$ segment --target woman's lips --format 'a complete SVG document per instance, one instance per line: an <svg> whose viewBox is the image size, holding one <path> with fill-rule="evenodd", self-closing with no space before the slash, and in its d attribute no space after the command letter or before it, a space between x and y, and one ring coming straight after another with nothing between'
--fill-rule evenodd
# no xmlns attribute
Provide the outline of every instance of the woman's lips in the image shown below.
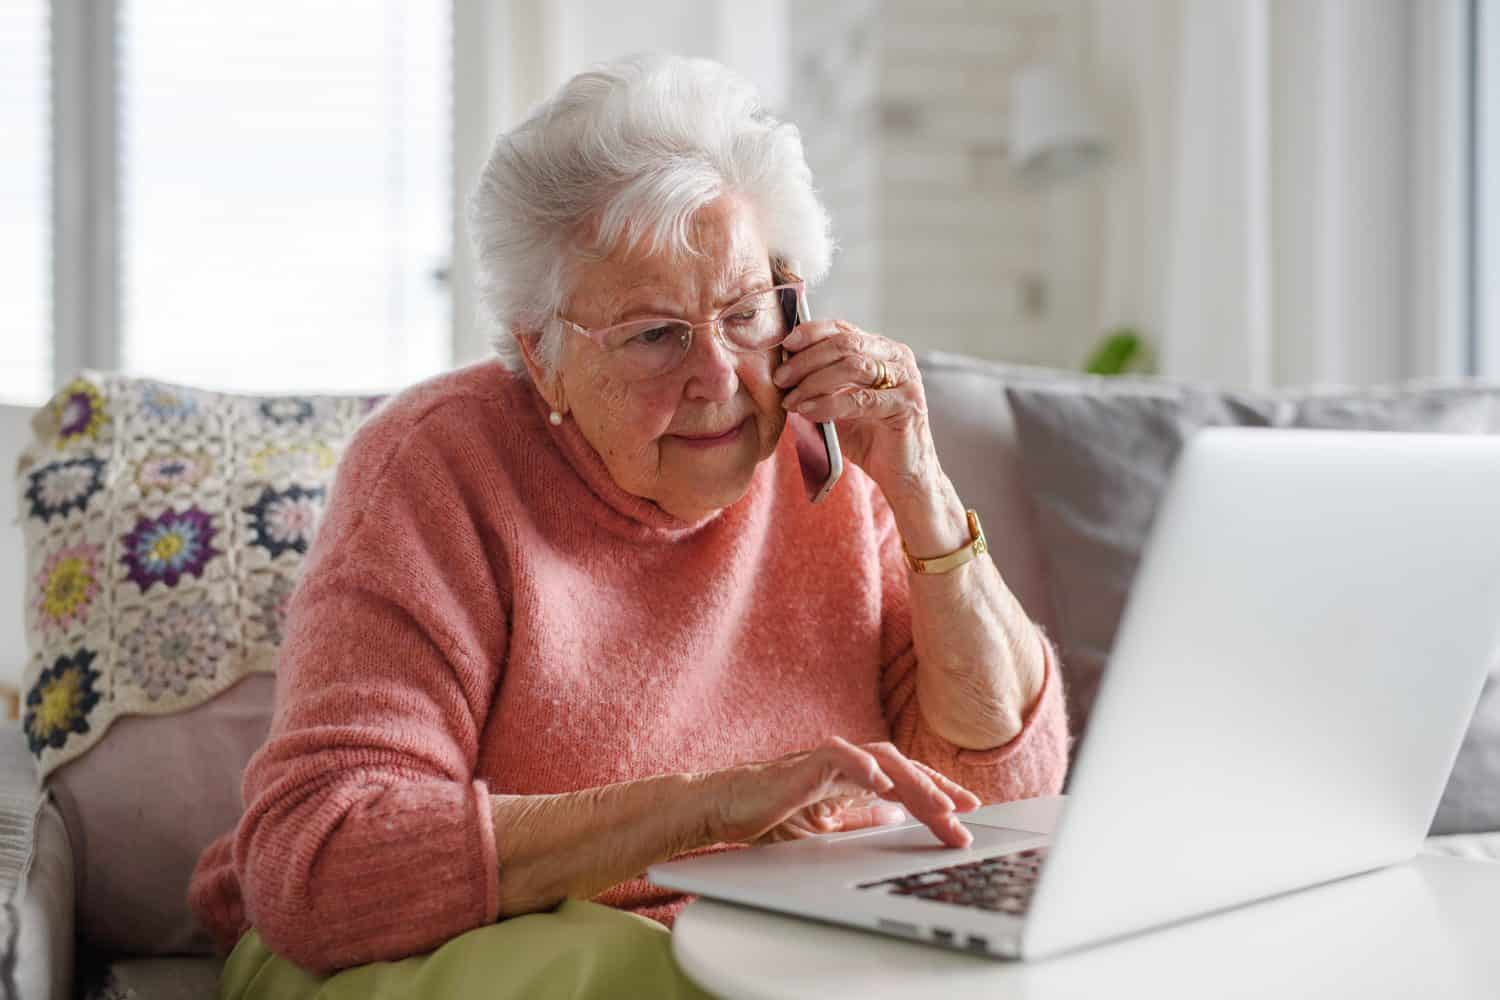
<svg viewBox="0 0 1500 1000"><path fill-rule="evenodd" d="M698 448L710 448L722 446L735 440L744 428L749 418L746 418L722 435L710 437L689 437L678 435L672 435L676 440L687 447Z"/></svg>

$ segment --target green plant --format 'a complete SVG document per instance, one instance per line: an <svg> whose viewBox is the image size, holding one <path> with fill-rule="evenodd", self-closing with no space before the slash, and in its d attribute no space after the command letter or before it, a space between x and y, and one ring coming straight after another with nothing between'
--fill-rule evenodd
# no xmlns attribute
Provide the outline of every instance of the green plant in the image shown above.
<svg viewBox="0 0 1500 1000"><path fill-rule="evenodd" d="M1155 367L1146 341L1135 329L1122 327L1107 334L1094 348L1085 364L1085 371L1091 374L1106 375L1117 375L1129 372L1151 372Z"/></svg>

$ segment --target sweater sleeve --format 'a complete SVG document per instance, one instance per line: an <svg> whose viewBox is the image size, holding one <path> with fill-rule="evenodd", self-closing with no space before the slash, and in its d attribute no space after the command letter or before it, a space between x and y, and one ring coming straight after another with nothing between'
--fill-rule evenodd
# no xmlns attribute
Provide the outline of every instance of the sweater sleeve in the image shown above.
<svg viewBox="0 0 1500 1000"><path fill-rule="evenodd" d="M274 952L317 974L430 951L458 934L496 920L499 908L495 834L486 783L475 778L481 736L504 659L507 630L496 543L472 519L460 470L473 465L451 451L457 446L410 433L385 446L378 434L353 442L340 468L325 516L290 604L278 668L276 708L270 735L247 765L242 788L246 810L232 838L233 863L243 892L244 915Z"/></svg>
<svg viewBox="0 0 1500 1000"><path fill-rule="evenodd" d="M985 804L1058 794L1062 788L1068 764L1069 742L1062 680L1056 648L1038 624L1031 640L1039 645L1046 660L1042 690L1024 718L1021 731L1006 744L983 750L963 749L936 733L924 718L916 686L919 663L912 630L909 581L897 531L888 507L882 502L876 505L882 582L882 702L895 746L904 754L933 767L975 793Z"/></svg>

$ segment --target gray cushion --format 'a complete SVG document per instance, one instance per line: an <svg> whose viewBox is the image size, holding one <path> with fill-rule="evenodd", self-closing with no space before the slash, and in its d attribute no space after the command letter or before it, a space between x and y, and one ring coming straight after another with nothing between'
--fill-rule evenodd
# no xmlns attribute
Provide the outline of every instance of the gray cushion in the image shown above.
<svg viewBox="0 0 1500 1000"><path fill-rule="evenodd" d="M1500 664L1496 664L1486 681L1474 717L1466 734L1433 823L1432 833L1455 834L1500 831Z"/></svg>
<svg viewBox="0 0 1500 1000"><path fill-rule="evenodd" d="M1500 387L1473 383L1388 387L1360 391L1320 390L1255 394L1227 392L1160 379L1100 379L1057 385L1017 385L1006 388L1021 447L1023 478L1034 502L1069 687L1070 719L1082 735L1158 502L1184 442L1199 427L1224 424L1459 433L1500 433ZM1500 678L1491 677L1432 826L1433 834L1500 829Z"/></svg>
<svg viewBox="0 0 1500 1000"><path fill-rule="evenodd" d="M1318 429L1383 430L1455 433L1500 433L1500 387L1474 383L1435 383L1428 385L1416 383L1403 387L1380 387L1358 392L1319 390L1286 394L1286 420L1291 426Z"/></svg>
<svg viewBox="0 0 1500 1000"><path fill-rule="evenodd" d="M1157 504L1175 460L1188 438L1201 426L1268 425L1275 419L1275 405L1246 397L1169 383L1097 379L1054 386L1010 386L1007 390L1022 446L1023 479L1036 507L1037 525L1058 622L1054 634L1063 647L1070 722L1082 736Z"/></svg>

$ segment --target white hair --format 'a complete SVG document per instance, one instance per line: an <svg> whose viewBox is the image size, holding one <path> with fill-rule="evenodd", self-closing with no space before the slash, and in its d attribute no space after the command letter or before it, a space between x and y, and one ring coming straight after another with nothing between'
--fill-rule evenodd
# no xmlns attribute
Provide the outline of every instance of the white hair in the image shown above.
<svg viewBox="0 0 1500 1000"><path fill-rule="evenodd" d="M477 265L479 291L491 319L503 327L491 344L509 369L525 370L511 329L541 330L540 361L553 370L561 358L560 325L550 321L570 292L570 261L603 257L619 244L628 249L649 238L649 251L702 255L689 241L693 213L729 190L746 197L755 210L774 264L814 285L826 275L834 248L827 211L816 196L797 126L777 120L762 107L755 88L746 79L713 60L645 53L602 64L572 78L516 128L499 135L465 208ZM582 246L588 221L598 219L592 246Z"/></svg>

